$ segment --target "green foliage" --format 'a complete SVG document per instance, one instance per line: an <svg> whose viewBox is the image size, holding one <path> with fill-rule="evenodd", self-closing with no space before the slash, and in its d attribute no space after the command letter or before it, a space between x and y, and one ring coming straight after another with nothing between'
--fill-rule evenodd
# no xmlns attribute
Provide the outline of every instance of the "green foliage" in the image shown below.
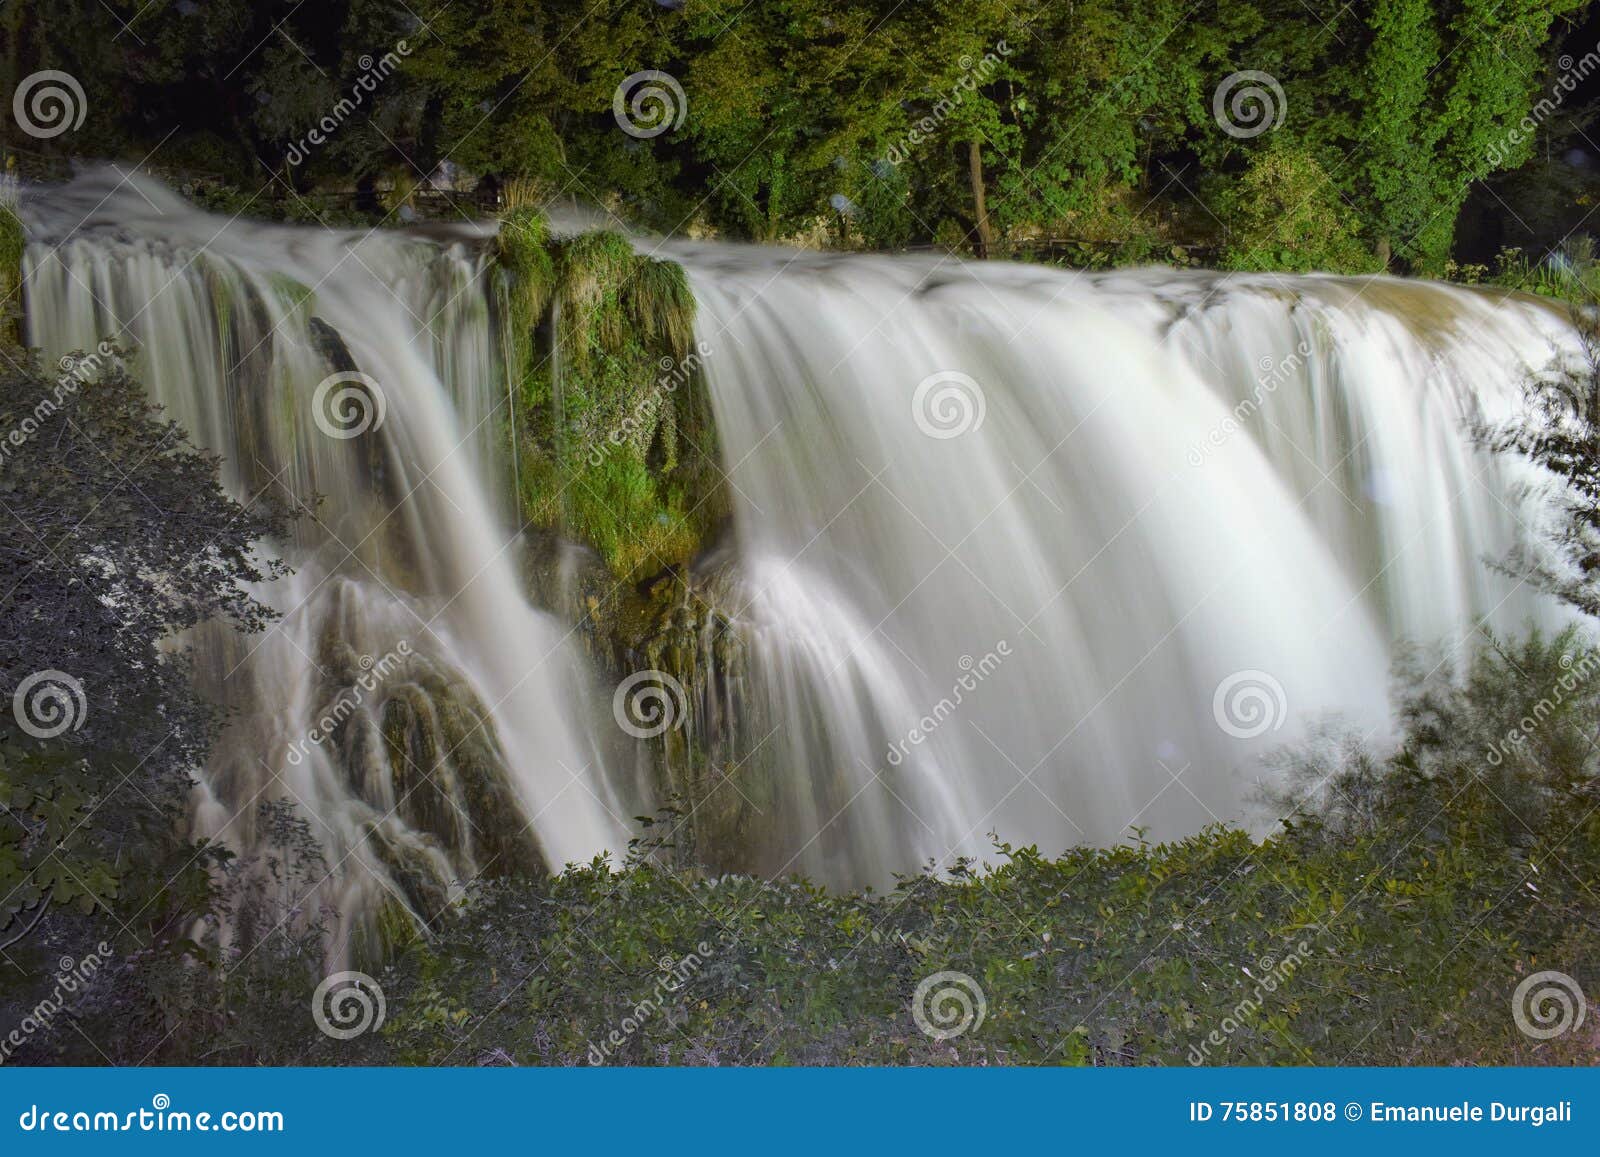
<svg viewBox="0 0 1600 1157"><path fill-rule="evenodd" d="M1122 262L1162 256L1175 244L1210 246L1273 144L1318 166L1346 209L1345 229L1382 262L1437 275L1450 255L1458 217L1475 183L1578 139L1591 114L1577 99L1573 71L1555 65L1580 0L1372 0L1309 21L1299 0L1259 0L1211 7L1201 20L1180 0L935 0L915 6L819 1L559 4L543 0L449 4L422 20L397 0L339 0L282 13L232 0L199 7L120 0L86 7L20 0L3 13L13 83L37 68L61 68L82 80L94 115L82 129L42 144L0 124L0 138L23 149L144 159L242 190L263 189L251 211L335 221L356 213L308 195L331 187L392 213L444 162L503 184L523 178L649 226L771 240L893 247L921 243L1022 252L1038 237L1087 243ZM1225 132L1212 105L1224 81L1238 72L1266 73L1281 92L1264 139ZM623 79L647 71L672 77L661 133L624 133L613 113ZM1307 268L1319 254L1316 241L1290 253L1275 238L1265 268ZM149 48L122 53L125 20ZM373 82L374 60L398 64Z"/></svg>
<svg viewBox="0 0 1600 1157"><path fill-rule="evenodd" d="M535 527L558 529L597 548L617 575L626 577L690 559L725 510L708 401L698 380L699 358L693 335L694 301L681 266L636 253L630 240L616 233L593 232L553 241L535 208L511 211L503 222L496 249L506 285L506 321L521 379L518 413L519 475L524 514Z"/></svg>
<svg viewBox="0 0 1600 1157"><path fill-rule="evenodd" d="M59 915L99 913L130 892L142 900L132 908L154 933L182 917L187 877L200 861L177 835L191 785L189 770L204 756L217 722L214 710L191 691L187 654L173 642L186 630L217 621L248 631L263 627L269 614L245 589L282 573L277 565L260 561L256 543L283 533L286 519L272 508L242 509L221 490L215 457L194 448L176 426L162 419L123 365L123 352L105 344L50 379L27 351L7 347L0 377L0 429L7 431L0 469L0 500L19 529L0 546L6 594L0 605L0 673L8 696L20 696L0 735L0 944L60 931Z"/></svg>
<svg viewBox="0 0 1600 1157"><path fill-rule="evenodd" d="M14 191L0 186L0 340L14 342L20 338L18 321L21 315L20 291L25 243L24 231L13 202Z"/></svg>
<svg viewBox="0 0 1600 1157"><path fill-rule="evenodd" d="M801 882L706 877L635 860L618 875L599 864L530 886L511 881L478 891L465 905L458 937L413 951L396 967L400 996L378 1055L418 1064L503 1058L520 1063L587 1063L598 1045L606 1063L1339 1063L1546 1062L1571 1056L1523 1038L1510 1017L1510 993L1523 974L1550 966L1570 971L1593 991L1600 911L1585 885L1600 867L1600 824L1593 813L1596 755L1586 736L1600 700L1600 655L1573 634L1507 649L1491 640L1464 680L1412 671L1403 707L1409 742L1389 760L1336 735L1283 756L1297 817L1264 844L1222 827L1174 844L1074 850L1056 859L1001 844L990 871L909 877L889 894L833 894ZM909 1015L917 982L943 969L965 972L982 987L988 1012L980 1028L942 1045L928 1040ZM1561 698L1523 743L1504 740L1539 703ZM658 992L657 981L687 973L676 991Z"/></svg>
<svg viewBox="0 0 1600 1157"><path fill-rule="evenodd" d="M1588 616L1600 616L1600 319L1593 287L1598 280L1591 255L1586 247L1573 256L1583 264L1562 283L1570 296L1586 298L1586 304L1570 308L1580 343L1576 358L1560 357L1525 383L1526 405L1522 414L1502 428L1482 430L1479 435L1492 449L1521 456L1543 469L1551 481L1548 500L1557 517L1554 542L1534 541L1520 545L1502 564L1507 571L1560 598Z"/></svg>
<svg viewBox="0 0 1600 1157"><path fill-rule="evenodd" d="M1326 271L1348 273L1374 271L1376 263L1351 230L1349 212L1321 166L1308 152L1288 145L1272 145L1256 154L1244 174L1229 192L1224 211L1230 228L1221 263L1226 268L1242 270Z"/></svg>
<svg viewBox="0 0 1600 1157"><path fill-rule="evenodd" d="M317 873L286 824L269 873L230 866L228 894L273 929L249 955L196 946L207 966L182 971L141 962L106 1006L85 1012L84 1033L121 1059L247 1063L564 1064L1478 1064L1583 1063L1589 1044L1579 1035L1538 1043L1515 1027L1511 991L1529 973L1557 968L1595 994L1600 943L1600 829L1592 723L1600 708L1600 653L1580 634L1508 644L1490 638L1464 672L1421 653L1402 665L1404 744L1388 756L1333 728L1278 756L1284 793L1269 802L1289 819L1264 842L1220 826L1175 843L1075 849L1055 857L997 842L994 862L905 877L889 893L834 893L801 880L719 876L665 864L682 816L666 812L620 866L598 860L554 877L478 881L429 940L412 940L379 975L389 1010L383 1030L344 1043L327 1040L304 1013L316 971L275 920L300 873ZM946 970L966 973L984 994L984 1020L948 1042L929 1039L911 1015L918 984ZM74 1036L57 1042L64 1061L88 1049Z"/></svg>

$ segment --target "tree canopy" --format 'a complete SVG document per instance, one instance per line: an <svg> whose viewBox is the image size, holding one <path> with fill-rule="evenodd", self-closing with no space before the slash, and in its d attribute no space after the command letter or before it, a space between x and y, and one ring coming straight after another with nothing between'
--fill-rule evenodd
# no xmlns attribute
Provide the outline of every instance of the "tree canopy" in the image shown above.
<svg viewBox="0 0 1600 1157"><path fill-rule="evenodd" d="M1289 180L1268 198L1292 197L1309 164L1324 174L1315 195L1336 197L1357 245L1299 252L1291 268L1358 257L1436 272L1449 257L1458 217L1476 182L1529 161L1539 142L1573 130L1590 64L1575 31L1585 0L1364 0L1319 16L1295 0L1209 0L1198 9L1174 0L934 0L909 7L884 0L782 0L753 6L732 0L500 0L459 0L425 16L394 0L334 0L322 5L164 2L64 6L21 0L0 16L12 82L42 68L62 69L81 81L90 113L79 130L39 142L7 123L5 143L18 148L108 154L220 175L246 189L388 189L388 211L445 162L477 177L532 179L548 198L603 204L635 223L767 240L829 233L854 243L891 246L936 241L971 247L1041 237L1195 243L1240 251L1232 232L1254 229L1240 181Z"/></svg>

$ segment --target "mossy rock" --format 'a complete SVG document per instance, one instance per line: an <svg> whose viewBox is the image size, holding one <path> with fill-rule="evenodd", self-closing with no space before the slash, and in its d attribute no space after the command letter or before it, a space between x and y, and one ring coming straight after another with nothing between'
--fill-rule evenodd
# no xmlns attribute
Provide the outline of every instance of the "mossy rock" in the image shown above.
<svg viewBox="0 0 1600 1157"><path fill-rule="evenodd" d="M710 407L700 376L700 354L693 341L694 300L681 266L638 254L629 239L610 231L553 240L537 211L518 208L505 216L493 251L505 285L499 299L519 386L516 437L521 507L528 523L594 546L618 578L635 579L693 559L728 508Z"/></svg>
<svg viewBox="0 0 1600 1157"><path fill-rule="evenodd" d="M13 205L0 195L0 333L13 342L21 342L21 286L25 239L23 227Z"/></svg>

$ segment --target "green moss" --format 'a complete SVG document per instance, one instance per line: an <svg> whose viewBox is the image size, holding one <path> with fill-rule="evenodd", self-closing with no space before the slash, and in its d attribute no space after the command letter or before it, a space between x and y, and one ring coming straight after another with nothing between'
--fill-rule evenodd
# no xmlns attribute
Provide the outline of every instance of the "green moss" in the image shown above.
<svg viewBox="0 0 1600 1157"><path fill-rule="evenodd" d="M524 514L532 524L592 544L620 578L647 574L693 557L727 507L715 458L715 438L693 341L694 300L682 267L637 254L626 236L598 231L562 240L552 239L536 210L525 208L508 212L496 242L496 258L505 280L502 305L517 382L518 477Z"/></svg>
<svg viewBox="0 0 1600 1157"><path fill-rule="evenodd" d="M13 340L20 340L20 325L21 309L20 290L25 242L23 226L8 195L0 195L0 329Z"/></svg>

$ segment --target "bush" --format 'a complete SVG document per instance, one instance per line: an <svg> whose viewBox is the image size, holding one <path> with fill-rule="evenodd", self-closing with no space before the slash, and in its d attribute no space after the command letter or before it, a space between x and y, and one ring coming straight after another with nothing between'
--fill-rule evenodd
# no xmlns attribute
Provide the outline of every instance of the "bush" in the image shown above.
<svg viewBox="0 0 1600 1157"><path fill-rule="evenodd" d="M1600 796L1590 732L1600 704L1600 652L1571 632L1510 647L1492 638L1460 676L1419 656L1406 665L1405 743L1387 756L1334 729L1279 757L1288 784L1281 830L1259 843L1240 830L1216 827L1175 843L1074 849L1056 858L999 843L988 871L967 862L905 878L889 893L833 893L804 881L722 877L658 864L655 845L637 845L619 870L600 860L554 877L478 882L435 938L414 941L375 977L387 995L382 1029L342 1042L316 1031L309 1010L317 972L305 946L274 930L262 952L232 955L227 973L210 956L165 990L159 1021L131 982L80 1025L115 1060L136 1059L278 1063L553 1064L1274 1064L1573 1063L1590 1046L1572 1035L1540 1043L1517 1030L1512 991L1530 973L1559 969L1593 994L1600 981L1600 900L1589 884L1600 872ZM912 1016L919 986L941 972L921 1007L960 1023L964 992L973 1020L964 1034L937 1041ZM118 1025L182 1023L169 1039L122 1038ZM61 1035L61 1058L98 1062L76 1034Z"/></svg>
<svg viewBox="0 0 1600 1157"><path fill-rule="evenodd" d="M1243 271L1262 270L1302 272L1321 271L1345 273L1380 272L1383 263L1367 252L1348 225L1353 215L1321 166L1310 153L1290 146L1274 144L1254 156L1243 176L1226 192L1221 209L1229 231L1221 262L1224 268Z"/></svg>

